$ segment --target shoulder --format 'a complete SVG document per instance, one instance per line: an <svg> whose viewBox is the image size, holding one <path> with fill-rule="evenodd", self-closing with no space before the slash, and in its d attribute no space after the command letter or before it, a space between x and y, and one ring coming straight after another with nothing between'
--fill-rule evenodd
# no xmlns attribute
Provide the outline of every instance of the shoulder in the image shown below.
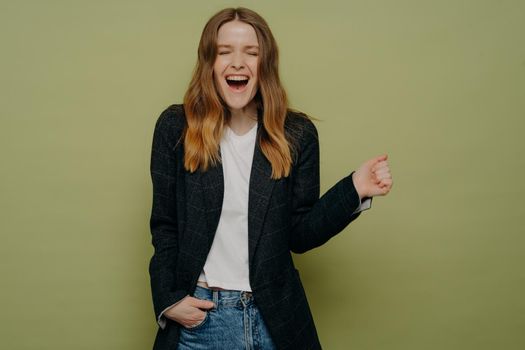
<svg viewBox="0 0 525 350"><path fill-rule="evenodd" d="M185 116L183 104L172 104L163 110L160 114L156 121L155 126L155 134L165 139L171 146L173 149L179 142L183 134L186 123L186 118Z"/></svg>
<svg viewBox="0 0 525 350"><path fill-rule="evenodd" d="M285 134L290 143L292 154L293 162L297 164L300 156L309 150L318 149L319 142L317 129L311 117L305 113L294 109L288 109L285 121Z"/></svg>
<svg viewBox="0 0 525 350"><path fill-rule="evenodd" d="M157 120L156 125L164 127L162 128L181 129L185 127L186 121L185 113L183 104L172 104L163 110Z"/></svg>
<svg viewBox="0 0 525 350"><path fill-rule="evenodd" d="M293 109L288 109L286 118L285 123L285 129L288 135L293 139L297 140L299 144L304 145L305 143L316 142L318 141L318 132L312 117L300 111Z"/></svg>

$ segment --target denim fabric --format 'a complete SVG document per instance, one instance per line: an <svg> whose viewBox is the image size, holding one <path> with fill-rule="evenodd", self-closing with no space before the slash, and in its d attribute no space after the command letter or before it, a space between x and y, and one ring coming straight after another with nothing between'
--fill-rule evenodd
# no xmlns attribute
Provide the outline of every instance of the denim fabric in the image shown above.
<svg viewBox="0 0 525 350"><path fill-rule="evenodd" d="M197 286L193 297L205 300L209 300L215 302L215 308L207 310L206 318L200 323L192 328L180 327L178 350L201 350L205 349L230 350L272 350L277 349L271 338L269 332L255 303L252 295L248 292L228 290L214 290Z"/></svg>

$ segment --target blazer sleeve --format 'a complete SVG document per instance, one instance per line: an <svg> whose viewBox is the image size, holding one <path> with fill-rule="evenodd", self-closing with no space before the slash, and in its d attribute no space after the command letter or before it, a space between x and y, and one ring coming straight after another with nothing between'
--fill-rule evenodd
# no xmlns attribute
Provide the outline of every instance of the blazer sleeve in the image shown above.
<svg viewBox="0 0 525 350"><path fill-rule="evenodd" d="M157 119L153 135L150 169L153 191L152 209L149 223L151 234L151 242L154 248L154 252L149 264L149 272L153 303L156 320L160 327L164 330L166 323L162 316L163 311L183 298L187 294L186 290L179 289L174 285L175 281L174 274L178 248L176 204L176 159L173 146L178 136L174 125L173 110L168 108Z"/></svg>
<svg viewBox="0 0 525 350"><path fill-rule="evenodd" d="M300 153L293 171L294 175L292 194L292 224L289 243L291 252L302 253L319 246L341 231L360 215L362 211L371 207L371 198L365 197L362 204L352 179L353 171L340 180L320 197L320 187L319 142L317 129L311 120L305 118L305 124L301 142Z"/></svg>
<svg viewBox="0 0 525 350"><path fill-rule="evenodd" d="M165 316L164 315L165 312L170 308L176 305L181 302L184 298L171 305L170 305L160 313L159 317L157 318L157 322L162 329L163 329L166 327L166 323L167 321ZM185 296L186 297L190 295Z"/></svg>

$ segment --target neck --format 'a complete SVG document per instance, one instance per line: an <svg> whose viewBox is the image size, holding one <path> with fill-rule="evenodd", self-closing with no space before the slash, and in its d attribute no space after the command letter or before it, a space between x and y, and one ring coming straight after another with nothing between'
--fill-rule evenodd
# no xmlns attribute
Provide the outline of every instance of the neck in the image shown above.
<svg viewBox="0 0 525 350"><path fill-rule="evenodd" d="M254 100L247 105L243 108L239 109L230 109L230 114L229 123L232 124L242 126L248 126L253 125L254 121L256 122L258 115L256 105Z"/></svg>
<svg viewBox="0 0 525 350"><path fill-rule="evenodd" d="M254 126L255 123L257 123L258 115L255 101L251 101L250 103L243 108L239 109L230 109L230 117L228 121L229 126L233 130L238 134L243 134Z"/></svg>
<svg viewBox="0 0 525 350"><path fill-rule="evenodd" d="M244 119L249 120L257 119L257 112L256 105L254 101L252 101L244 107L240 109L230 109L231 120L242 120Z"/></svg>

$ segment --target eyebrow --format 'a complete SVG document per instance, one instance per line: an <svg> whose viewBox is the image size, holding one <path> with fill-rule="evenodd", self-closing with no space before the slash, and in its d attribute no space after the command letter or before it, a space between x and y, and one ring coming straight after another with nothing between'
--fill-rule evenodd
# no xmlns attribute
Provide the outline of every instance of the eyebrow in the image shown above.
<svg viewBox="0 0 525 350"><path fill-rule="evenodd" d="M244 46L244 48L249 49L255 48L257 49L260 47L257 45L246 45L248 46ZM230 48L234 47L231 45L221 44L216 47L220 48L222 47L226 48Z"/></svg>

